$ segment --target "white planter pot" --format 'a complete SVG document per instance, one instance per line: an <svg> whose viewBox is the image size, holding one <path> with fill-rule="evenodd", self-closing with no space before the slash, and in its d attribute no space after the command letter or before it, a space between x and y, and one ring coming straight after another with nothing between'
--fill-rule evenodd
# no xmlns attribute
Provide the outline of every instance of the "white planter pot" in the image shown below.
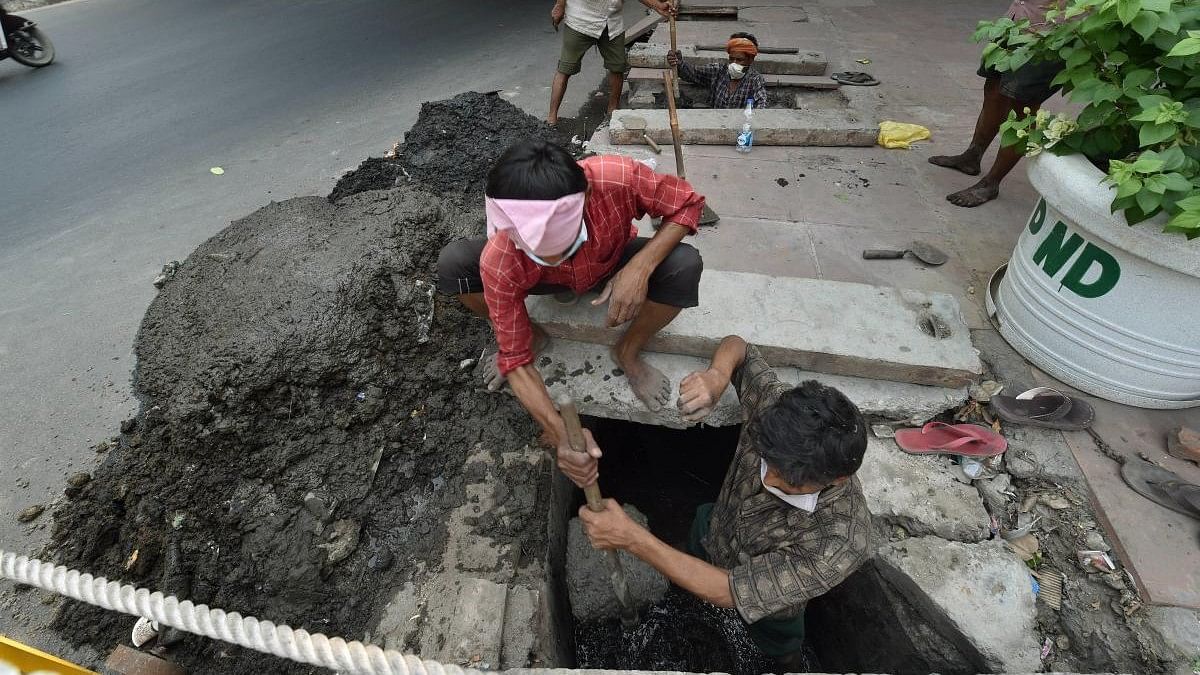
<svg viewBox="0 0 1200 675"><path fill-rule="evenodd" d="M1079 389L1109 400L1145 408L1183 408L1200 406L1200 241L1161 232L1163 217L1130 228L1122 215L1109 213L1114 189L1101 181L1105 175L1081 155L1061 157L1043 154L1029 162L1029 179L1042 196L1021 235L993 300L1002 335L1016 350L1042 370Z"/></svg>

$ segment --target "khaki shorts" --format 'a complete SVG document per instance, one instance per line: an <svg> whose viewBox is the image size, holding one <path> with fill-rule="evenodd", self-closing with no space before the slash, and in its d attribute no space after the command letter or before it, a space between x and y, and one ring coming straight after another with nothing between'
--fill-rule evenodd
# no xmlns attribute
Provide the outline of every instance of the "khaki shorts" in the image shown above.
<svg viewBox="0 0 1200 675"><path fill-rule="evenodd" d="M557 69L561 74L572 75L580 72L583 55L593 46L597 47L603 59L605 69L614 73L624 73L626 69L626 55L624 32L614 37L609 35L607 26L597 39L572 29L563 23L563 37L561 54Z"/></svg>

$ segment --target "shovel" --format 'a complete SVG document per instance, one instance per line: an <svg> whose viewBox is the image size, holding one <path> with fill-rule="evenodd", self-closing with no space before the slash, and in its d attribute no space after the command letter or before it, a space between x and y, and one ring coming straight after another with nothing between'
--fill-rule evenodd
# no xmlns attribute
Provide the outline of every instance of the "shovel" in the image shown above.
<svg viewBox="0 0 1200 675"><path fill-rule="evenodd" d="M636 611L630 595L624 570L616 550L608 550L606 559L614 592L620 607L621 624L626 628L636 627L638 623ZM586 444L576 406L569 397L563 397L559 402L560 413L563 418L569 444L575 452L586 452ZM597 482L584 488L588 508L594 512L603 512L604 506Z"/></svg>
<svg viewBox="0 0 1200 675"><path fill-rule="evenodd" d="M948 256L938 249L924 242L917 241L910 244L910 248L903 250L884 250L872 249L864 250L862 254L863 259L899 259L911 252L914 257L931 266L939 266L947 262Z"/></svg>
<svg viewBox="0 0 1200 675"><path fill-rule="evenodd" d="M669 109L669 118L678 177L686 181L686 174L683 159L679 125L673 88L674 84L671 70L664 70L663 74ZM706 202L699 220L699 225L709 225L717 223L721 218Z"/></svg>
<svg viewBox="0 0 1200 675"><path fill-rule="evenodd" d="M632 131L640 131L643 139L646 143L657 154L661 154L661 149L657 143L644 132L647 126L645 118L638 116L622 116L620 120L625 129Z"/></svg>

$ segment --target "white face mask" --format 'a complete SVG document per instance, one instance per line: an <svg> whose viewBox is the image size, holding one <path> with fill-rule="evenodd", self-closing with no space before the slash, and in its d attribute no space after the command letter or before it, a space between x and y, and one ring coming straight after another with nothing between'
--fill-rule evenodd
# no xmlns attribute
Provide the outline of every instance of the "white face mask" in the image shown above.
<svg viewBox="0 0 1200 675"><path fill-rule="evenodd" d="M728 65L728 72L731 79L736 80L740 79L745 76L746 67L736 63L730 62Z"/></svg>
<svg viewBox="0 0 1200 675"><path fill-rule="evenodd" d="M799 495L790 495L766 484L765 480L768 470L767 464L764 460L760 460L761 464L760 476L760 480L767 491L792 506L810 513L814 513L818 503L819 493L815 493Z"/></svg>

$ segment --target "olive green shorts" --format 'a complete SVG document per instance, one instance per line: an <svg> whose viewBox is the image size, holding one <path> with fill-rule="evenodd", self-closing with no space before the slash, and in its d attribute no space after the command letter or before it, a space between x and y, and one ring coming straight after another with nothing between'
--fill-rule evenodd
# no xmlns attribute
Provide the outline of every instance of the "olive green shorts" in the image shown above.
<svg viewBox="0 0 1200 675"><path fill-rule="evenodd" d="M597 47L602 57L605 69L614 73L624 73L626 69L626 55L623 32L615 37L609 36L607 26L598 38L594 38L564 25L562 47L557 69L561 74L572 75L580 72L583 55L593 46Z"/></svg>

